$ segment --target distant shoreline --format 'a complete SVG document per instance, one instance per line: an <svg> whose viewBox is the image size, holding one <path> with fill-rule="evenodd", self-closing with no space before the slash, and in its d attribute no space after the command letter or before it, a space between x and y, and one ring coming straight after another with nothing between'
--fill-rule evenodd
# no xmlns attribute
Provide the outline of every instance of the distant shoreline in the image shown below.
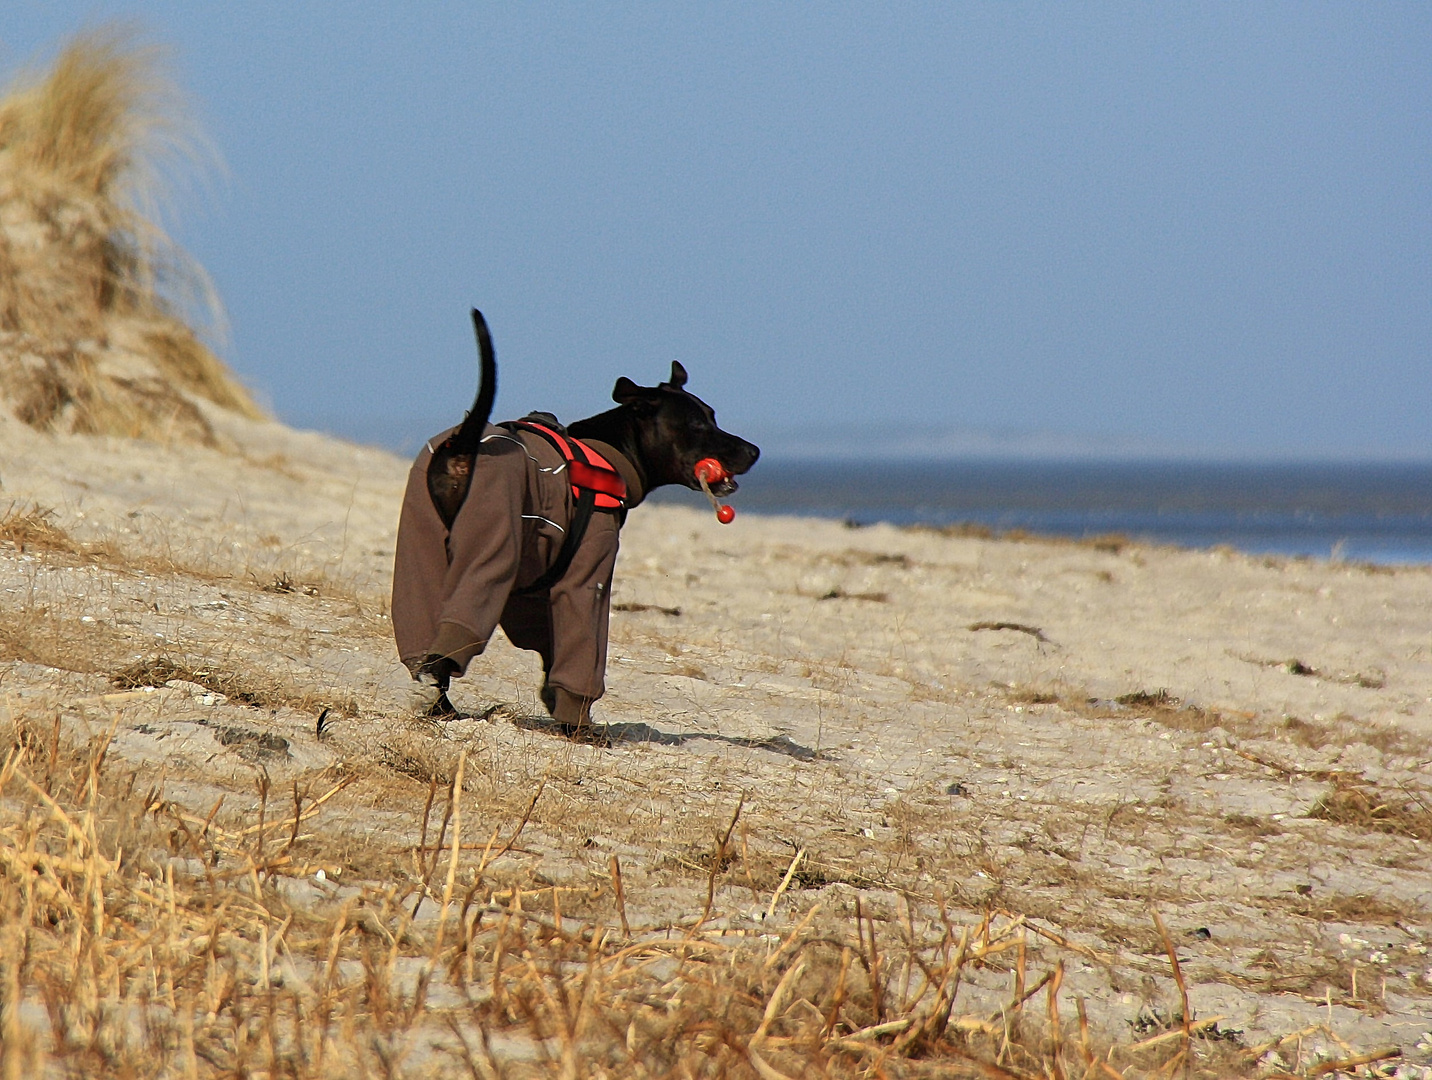
<svg viewBox="0 0 1432 1080"><path fill-rule="evenodd" d="M870 464L895 467L916 466L954 467L1015 464L1095 466L1291 467L1395 466L1432 467L1432 448L1331 453L1306 453L1284 450L1258 452L1175 446L1128 437L1110 437L958 432L912 424L823 425L813 428L733 423L733 429L763 447L763 462L791 466ZM284 416L281 422L296 428L316 431L412 457L425 439L460 420L470 398L426 416L380 414L357 417L344 415ZM498 414L516 416L521 409L504 409L499 401Z"/></svg>
<svg viewBox="0 0 1432 1080"><path fill-rule="evenodd" d="M1317 557L1390 564L1432 564L1432 464L1237 464L1172 462L907 461L865 463L761 462L731 500L740 512L816 517L865 524L970 526L997 534L1013 531L1077 539L1112 534L1195 549L1225 545L1254 554ZM653 496L656 502L688 502L688 494L662 490Z"/></svg>

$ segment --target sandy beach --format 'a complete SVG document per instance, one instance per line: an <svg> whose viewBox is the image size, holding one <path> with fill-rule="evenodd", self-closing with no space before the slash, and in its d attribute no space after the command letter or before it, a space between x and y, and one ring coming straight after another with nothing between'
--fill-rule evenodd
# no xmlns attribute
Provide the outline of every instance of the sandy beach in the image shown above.
<svg viewBox="0 0 1432 1080"><path fill-rule="evenodd" d="M343 777L264 887L312 922L413 879L413 863L393 854L430 841L456 770L463 769L459 811L473 845L452 866L459 886L476 872L485 891L563 907L555 918L615 923L613 856L623 874L622 921L666 937L704 911L699 934L768 949L791 933L847 935L853 911L918 939L950 924L1019 943L1029 985L1058 962L1066 1021L1080 998L1101 1045L1130 1044L1184 1022L1168 945L1186 982L1190 1018L1264 1072L1398 1046L1404 1070L1431 1061L1432 969L1432 572L1107 543L1006 540L743 514L722 528L703 507L639 507L626 526L617 570L602 744L576 743L548 731L536 700L538 661L498 640L452 694L466 718L440 725L403 714L406 673L396 661L385 612L404 462L387 453L206 408L216 447L41 433L0 419L5 542L0 545L0 683L11 730L82 747L108 732L107 773L139 775L160 802L237 835L259 810L261 785L280 793ZM996 1020L1012 999L1014 952L996 954L963 974L957 1013ZM492 842L520 825L521 841L491 860ZM437 918L437 899L420 903L419 922ZM1136 1051L1117 1067L1139 1074Z"/></svg>

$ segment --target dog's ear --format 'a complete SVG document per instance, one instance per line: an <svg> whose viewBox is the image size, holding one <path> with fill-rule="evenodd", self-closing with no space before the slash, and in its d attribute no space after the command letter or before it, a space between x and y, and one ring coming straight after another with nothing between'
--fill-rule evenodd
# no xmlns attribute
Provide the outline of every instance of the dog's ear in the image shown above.
<svg viewBox="0 0 1432 1080"><path fill-rule="evenodd" d="M641 386L622 376L617 382L611 398L619 404L632 410L638 415L648 415L658 407L660 396L660 388L650 388Z"/></svg>
<svg viewBox="0 0 1432 1080"><path fill-rule="evenodd" d="M672 361L671 375L669 381L664 385L674 389L678 389L684 386L687 381L688 376L686 371L679 361Z"/></svg>
<svg viewBox="0 0 1432 1080"><path fill-rule="evenodd" d="M612 393L612 399L619 404L628 404L640 398L645 390L627 377L619 377Z"/></svg>

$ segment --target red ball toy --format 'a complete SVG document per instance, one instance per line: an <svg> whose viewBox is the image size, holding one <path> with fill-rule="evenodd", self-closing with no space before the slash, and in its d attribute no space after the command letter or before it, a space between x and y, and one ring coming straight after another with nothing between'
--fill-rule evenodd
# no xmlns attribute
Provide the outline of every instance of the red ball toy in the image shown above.
<svg viewBox="0 0 1432 1080"><path fill-rule="evenodd" d="M709 485L719 483L730 478L730 474L718 459L707 457L697 462L693 470L695 477L710 500L719 522L727 525L734 519L735 513L734 509L718 502Z"/></svg>
<svg viewBox="0 0 1432 1080"><path fill-rule="evenodd" d="M698 481L708 484L715 484L729 478L729 474L719 460L710 457L699 460L693 470Z"/></svg>

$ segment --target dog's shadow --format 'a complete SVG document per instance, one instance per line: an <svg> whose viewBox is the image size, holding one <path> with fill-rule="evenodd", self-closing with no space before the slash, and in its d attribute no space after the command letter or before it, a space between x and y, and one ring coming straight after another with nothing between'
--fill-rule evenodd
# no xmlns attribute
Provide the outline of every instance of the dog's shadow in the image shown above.
<svg viewBox="0 0 1432 1080"><path fill-rule="evenodd" d="M758 738L730 736L700 732L687 733L665 732L646 723L616 723L592 726L575 730L548 717L524 714L510 716L512 724L522 729L560 737L586 744L609 747L621 744L652 743L665 746L683 746L698 739L742 748L763 750L788 756L804 763L825 757L822 753L794 741L784 734Z"/></svg>

